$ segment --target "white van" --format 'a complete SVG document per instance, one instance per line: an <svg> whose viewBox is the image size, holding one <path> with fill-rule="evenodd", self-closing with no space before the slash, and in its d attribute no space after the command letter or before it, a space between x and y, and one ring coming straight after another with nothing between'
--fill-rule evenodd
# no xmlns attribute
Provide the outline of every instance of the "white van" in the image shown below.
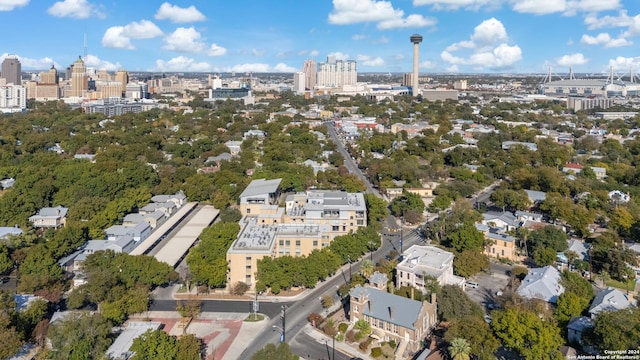
<svg viewBox="0 0 640 360"><path fill-rule="evenodd" d="M479 287L479 284L475 282L467 281L466 283L466 287L470 288L475 289Z"/></svg>

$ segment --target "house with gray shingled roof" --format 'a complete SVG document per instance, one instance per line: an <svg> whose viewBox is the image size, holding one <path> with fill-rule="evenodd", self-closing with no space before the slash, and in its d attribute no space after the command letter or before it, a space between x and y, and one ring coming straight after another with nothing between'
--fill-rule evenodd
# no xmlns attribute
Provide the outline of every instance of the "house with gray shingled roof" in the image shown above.
<svg viewBox="0 0 640 360"><path fill-rule="evenodd" d="M432 295L431 302L425 301L418 301L389 293L376 288L357 285L350 292L350 321L355 324L359 320L364 320L371 325L372 337L385 341L394 340L402 348L408 348L416 352L420 347L421 340L425 338L437 324L437 308L435 295Z"/></svg>
<svg viewBox="0 0 640 360"><path fill-rule="evenodd" d="M627 308L634 305L629 300L628 296L618 289L608 288L597 293L589 309L589 313L594 320L598 313L605 311L615 311Z"/></svg>
<svg viewBox="0 0 640 360"><path fill-rule="evenodd" d="M516 291L521 296L528 299L536 299L543 300L547 302L555 304L560 294L564 293L565 289L560 283L561 275L559 271L554 266L546 266L544 267L531 269Z"/></svg>

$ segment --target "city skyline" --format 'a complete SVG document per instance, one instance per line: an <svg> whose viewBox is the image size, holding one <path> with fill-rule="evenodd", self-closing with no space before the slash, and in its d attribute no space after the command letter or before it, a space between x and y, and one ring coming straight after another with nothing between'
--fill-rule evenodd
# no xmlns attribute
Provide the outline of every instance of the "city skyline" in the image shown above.
<svg viewBox="0 0 640 360"><path fill-rule="evenodd" d="M54 65L59 69L66 68L80 55L84 57L86 36L87 66L96 69L142 71L187 72L300 72L306 58L322 62L330 55L342 60L356 60L358 72L412 72L412 45L409 38L412 33L422 34L419 69L420 73L544 73L550 65L556 73L565 73L572 67L574 72L608 72L611 65L618 72L640 71L640 59L634 51L634 43L640 40L640 6L632 0L343 0L305 2L303 6L292 0L283 0L275 3L251 0L239 2L206 1L137 3L114 0L108 3L92 0L37 1L23 0L0 0L0 21L8 28L17 29L4 36L0 50L0 62L9 54L18 55L23 70L45 70Z"/></svg>

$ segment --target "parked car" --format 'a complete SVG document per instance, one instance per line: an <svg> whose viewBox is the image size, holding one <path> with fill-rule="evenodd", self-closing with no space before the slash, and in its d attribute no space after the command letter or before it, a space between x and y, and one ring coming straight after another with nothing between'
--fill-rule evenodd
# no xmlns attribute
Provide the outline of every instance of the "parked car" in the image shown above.
<svg viewBox="0 0 640 360"><path fill-rule="evenodd" d="M478 288L479 286L479 284L475 282L467 281L466 283L466 287L468 287L474 289Z"/></svg>

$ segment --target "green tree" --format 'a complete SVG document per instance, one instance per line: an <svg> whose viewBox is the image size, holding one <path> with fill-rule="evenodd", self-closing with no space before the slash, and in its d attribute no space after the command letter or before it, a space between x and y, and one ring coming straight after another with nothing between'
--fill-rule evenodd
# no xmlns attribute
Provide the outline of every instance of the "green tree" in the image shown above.
<svg viewBox="0 0 640 360"><path fill-rule="evenodd" d="M452 321L445 334L445 339L450 342L457 338L462 338L467 341L471 349L470 354L475 356L481 360L490 360L495 359L495 354L500 344L493 334L489 325L480 316L471 316L461 319Z"/></svg>
<svg viewBox="0 0 640 360"><path fill-rule="evenodd" d="M466 278L470 277L489 267L489 260L487 256L481 252L477 250L466 250L460 253L456 253L454 259L453 266L455 274Z"/></svg>
<svg viewBox="0 0 640 360"><path fill-rule="evenodd" d="M558 297L556 307L554 311L554 316L562 326L566 325L572 317L579 316L588 308L589 304L589 300L581 297L572 292L565 292Z"/></svg>
<svg viewBox="0 0 640 360"><path fill-rule="evenodd" d="M23 344L22 338L20 334L13 325L10 316L4 311L0 311L0 358L7 359L16 354L17 352Z"/></svg>
<svg viewBox="0 0 640 360"><path fill-rule="evenodd" d="M173 360L177 358L177 354L178 348L176 338L168 334L162 330L147 330L145 333L135 339L130 349L134 354L131 360L144 360L148 359L169 360Z"/></svg>
<svg viewBox="0 0 640 360"><path fill-rule="evenodd" d="M277 346L271 343L268 344L263 348L257 351L256 353L252 355L251 360L272 360L276 359L281 360L297 360L300 358L292 352L288 344L283 342L277 345Z"/></svg>
<svg viewBox="0 0 640 360"><path fill-rule="evenodd" d="M85 359L87 360L100 358L105 352L111 343L111 324L103 319L100 314L80 313L74 313L51 325L48 334L53 350L51 358L54 360L79 359Z"/></svg>
<svg viewBox="0 0 640 360"><path fill-rule="evenodd" d="M640 327L637 325L640 324L640 308L636 307L628 307L630 308L614 311L603 311L598 314L595 319L595 326L591 335L587 337L591 340L589 341L602 351L607 350L620 350L637 349L640 342Z"/></svg>
<svg viewBox="0 0 640 360"><path fill-rule="evenodd" d="M484 247L485 237L480 231L478 231L474 224L470 222L465 222L447 235L448 239L453 249L458 252L463 252L467 250L483 251Z"/></svg>
<svg viewBox="0 0 640 360"><path fill-rule="evenodd" d="M522 355L526 360L532 360L561 359L561 355L558 350L564 342L560 334L559 328L553 323L542 319L537 313L514 307L492 312L492 327L497 337L502 340L503 344Z"/></svg>
<svg viewBox="0 0 640 360"><path fill-rule="evenodd" d="M205 284L211 287L223 287L226 283L226 274L227 268L226 257L226 253L232 243L236 238L240 228L238 223L226 223L217 223L205 229L200 236L200 243L189 251L186 260L194 280Z"/></svg>
<svg viewBox="0 0 640 360"><path fill-rule="evenodd" d="M203 359L203 341L199 338L192 334L187 334L180 337L177 341L177 353L176 360L199 360Z"/></svg>
<svg viewBox="0 0 640 360"><path fill-rule="evenodd" d="M539 247L535 249L534 254L534 260L537 265L541 267L548 265L554 264L556 260L557 254L552 248L546 247Z"/></svg>
<svg viewBox="0 0 640 360"><path fill-rule="evenodd" d="M378 231L382 230L382 226L381 222L386 219L389 214L389 210L385 201L378 197L372 194L364 194L364 200L367 205L367 224L374 227Z"/></svg>
<svg viewBox="0 0 640 360"><path fill-rule="evenodd" d="M482 317L484 312L480 306L469 298L469 297L459 286L453 285L443 285L440 294L438 294L438 312L439 318L446 321L450 321L458 319L462 319L468 317Z"/></svg>
<svg viewBox="0 0 640 360"><path fill-rule="evenodd" d="M409 210L414 210L422 213L425 207L424 203L419 195L405 191L401 195L397 197L392 201L390 205L391 213L395 216L399 217L404 215Z"/></svg>
<svg viewBox="0 0 640 360"><path fill-rule="evenodd" d="M448 350L449 354L453 360L470 360L470 355L472 350L465 338L455 338L451 340Z"/></svg>
<svg viewBox="0 0 640 360"><path fill-rule="evenodd" d="M14 265L13 259L10 256L8 248L4 243L0 243L0 274L4 274L10 270L13 269Z"/></svg>

